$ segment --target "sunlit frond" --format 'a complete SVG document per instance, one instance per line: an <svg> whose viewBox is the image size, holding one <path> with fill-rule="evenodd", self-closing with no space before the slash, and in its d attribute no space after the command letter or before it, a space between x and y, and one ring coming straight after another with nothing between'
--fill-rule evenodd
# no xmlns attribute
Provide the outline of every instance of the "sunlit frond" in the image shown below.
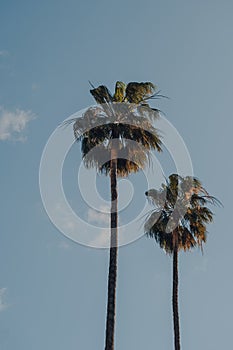
<svg viewBox="0 0 233 350"><path fill-rule="evenodd" d="M123 102L125 98L126 84L124 82L118 81L117 80L115 87L115 92L113 97L113 101L118 102Z"/></svg>
<svg viewBox="0 0 233 350"><path fill-rule="evenodd" d="M156 88L156 86L150 82L142 83L135 82L131 82L127 85L126 90L126 98L128 102L138 104L144 101L145 101L145 99L153 95L154 92Z"/></svg>

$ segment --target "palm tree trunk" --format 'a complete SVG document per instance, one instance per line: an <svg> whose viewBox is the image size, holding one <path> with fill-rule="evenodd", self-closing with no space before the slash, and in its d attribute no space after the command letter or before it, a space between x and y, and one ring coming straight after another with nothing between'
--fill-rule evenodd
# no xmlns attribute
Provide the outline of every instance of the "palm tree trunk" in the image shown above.
<svg viewBox="0 0 233 350"><path fill-rule="evenodd" d="M180 350L180 341L179 320L178 299L178 252L177 233L173 232L174 239L173 254L173 294L172 299L173 311L173 315L174 335L174 342L175 350Z"/></svg>
<svg viewBox="0 0 233 350"><path fill-rule="evenodd" d="M117 257L118 249L117 245L118 241L117 232L118 221L117 208L117 154L113 146L111 153L111 169L110 173L111 189L111 234L110 257L109 264L108 287L108 295L107 310L106 331L105 350L113 350L114 348L115 319L116 307L116 290L117 268Z"/></svg>

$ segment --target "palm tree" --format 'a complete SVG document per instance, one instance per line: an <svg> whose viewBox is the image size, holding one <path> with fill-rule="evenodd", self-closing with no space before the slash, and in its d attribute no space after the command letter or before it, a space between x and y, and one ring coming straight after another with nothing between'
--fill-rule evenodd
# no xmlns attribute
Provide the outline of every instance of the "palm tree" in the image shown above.
<svg viewBox="0 0 233 350"><path fill-rule="evenodd" d="M122 82L117 82L115 88L115 92L112 96L107 87L102 85L90 91L98 105L88 108L84 114L79 118L75 119L73 127L76 140L81 142L81 148L84 165L88 168L94 167L98 172L110 176L111 190L111 222L110 253L108 283L108 291L107 310L106 329L105 350L114 350L114 344L116 297L117 262L118 244L117 177L128 176L131 172L136 172L145 167L148 162L151 149L161 151L161 141L157 131L153 124L159 115L159 110L150 108L147 102L149 98L156 98L158 94L154 93L155 87L151 82L141 83L132 82L127 85Z"/></svg>
<svg viewBox="0 0 233 350"><path fill-rule="evenodd" d="M172 300L173 314L174 336L174 344L175 350L180 350L179 312L178 309L178 252L182 250L186 251L198 246L202 248L202 244L206 242L207 234L206 224L212 221L213 217L213 213L206 205L218 202L216 198L210 196L204 188L199 180L190 176L182 177L176 174L170 175L166 184L163 184L159 190L152 189L144 193L155 208L148 216L145 223L144 229L147 236L155 239L156 241L165 252L173 256L173 287Z"/></svg>

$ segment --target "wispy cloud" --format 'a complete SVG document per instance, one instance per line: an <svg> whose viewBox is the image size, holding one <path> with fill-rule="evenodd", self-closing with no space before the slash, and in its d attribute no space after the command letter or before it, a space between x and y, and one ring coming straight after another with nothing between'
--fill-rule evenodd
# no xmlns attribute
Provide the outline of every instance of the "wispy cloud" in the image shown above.
<svg viewBox="0 0 233 350"><path fill-rule="evenodd" d="M39 89L40 88L39 84L35 83L32 83L31 87L32 91L35 91Z"/></svg>
<svg viewBox="0 0 233 350"><path fill-rule="evenodd" d="M60 243L59 241L58 247L63 250L69 250L71 247L71 245L65 241L61 241Z"/></svg>
<svg viewBox="0 0 233 350"><path fill-rule="evenodd" d="M9 55L9 52L6 50L0 50L0 57L5 57Z"/></svg>
<svg viewBox="0 0 233 350"><path fill-rule="evenodd" d="M1 312L6 309L9 305L5 302L5 298L6 290L8 289L4 288L0 288L0 312Z"/></svg>
<svg viewBox="0 0 233 350"><path fill-rule="evenodd" d="M101 206L98 212L95 209L89 208L87 214L87 216L88 222L92 223L107 226L105 225L109 225L110 220L110 216L109 211L110 213L109 207L105 206Z"/></svg>
<svg viewBox="0 0 233 350"><path fill-rule="evenodd" d="M26 139L26 135L25 137L24 132L29 122L35 119L35 115L30 111L26 111L19 109L14 110L16 111L11 111L7 110L0 106L0 141L4 141L9 140L24 142Z"/></svg>
<svg viewBox="0 0 233 350"><path fill-rule="evenodd" d="M101 247L105 248L110 246L110 229L101 229L97 236L92 240L90 241L90 245L96 247Z"/></svg>
<svg viewBox="0 0 233 350"><path fill-rule="evenodd" d="M77 228L77 226L73 219L73 215L71 210L69 211L68 212L66 207L65 207L63 203L58 202L54 207L55 217L60 222L61 226L65 232L68 231L75 231Z"/></svg>
<svg viewBox="0 0 233 350"><path fill-rule="evenodd" d="M110 207L106 205L107 206L100 206L99 211L90 208L88 211L88 222L89 222L97 226L96 229L96 233L97 231L96 237L90 242L91 246L107 248L110 246L110 239L111 235L110 224ZM118 222L120 225L120 217L118 217Z"/></svg>

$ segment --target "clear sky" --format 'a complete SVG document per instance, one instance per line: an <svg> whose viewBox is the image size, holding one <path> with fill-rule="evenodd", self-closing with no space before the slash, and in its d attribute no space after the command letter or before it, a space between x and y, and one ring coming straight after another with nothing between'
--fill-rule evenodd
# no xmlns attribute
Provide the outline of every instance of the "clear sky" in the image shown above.
<svg viewBox="0 0 233 350"><path fill-rule="evenodd" d="M232 158L233 30L232 18L233 4L231 0L181 1L162 0L128 1L78 1L66 0L31 1L1 0L0 5L0 142L1 164L0 303L0 346L1 350L81 349L88 350L103 349L105 326L108 261L108 251L82 246L64 237L50 221L42 205L39 188L39 167L42 151L51 133L65 118L93 103L89 90L88 79L96 85L105 84L112 90L116 81L153 81L170 99L159 100L158 106L182 136L190 152L195 172L209 192L223 201L224 208L214 208L215 220L209 227L209 235L203 256L199 250L180 255L180 311L182 348L189 350L203 349L208 350L229 349L232 345L232 318L233 306L232 253L233 237L231 232ZM152 240L142 237L135 242L120 248L119 257L117 308L116 350L127 349L131 350L172 349L173 341L171 310L171 260ZM77 175L80 164L80 146L75 144L66 158L63 176L66 193L74 209L88 215L79 203ZM143 174L129 178L134 189L134 208L126 208L122 215L131 215L145 204L144 192L148 189ZM105 200L109 198L109 180L99 177L96 184ZM159 158L166 176L170 174L170 164L166 155Z"/></svg>

